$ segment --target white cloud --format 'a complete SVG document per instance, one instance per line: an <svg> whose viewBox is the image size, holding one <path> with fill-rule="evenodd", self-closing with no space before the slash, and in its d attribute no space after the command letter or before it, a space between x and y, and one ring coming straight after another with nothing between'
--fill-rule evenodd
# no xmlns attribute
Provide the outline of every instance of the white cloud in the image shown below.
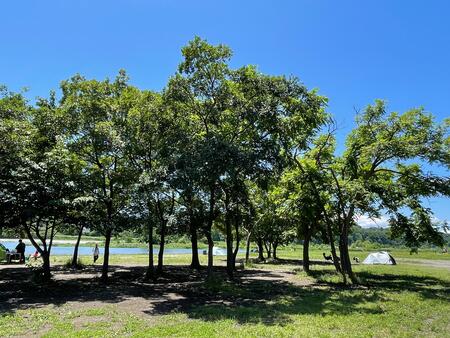
<svg viewBox="0 0 450 338"><path fill-rule="evenodd" d="M388 226L388 217L384 216L382 216L378 218L371 218L366 215L362 215L357 218L357 224L364 228L377 227L387 228Z"/></svg>

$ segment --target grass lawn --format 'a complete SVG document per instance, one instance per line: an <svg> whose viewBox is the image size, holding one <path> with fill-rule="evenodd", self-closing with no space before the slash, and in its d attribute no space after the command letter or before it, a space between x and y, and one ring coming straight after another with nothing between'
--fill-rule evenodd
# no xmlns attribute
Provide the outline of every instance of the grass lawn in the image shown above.
<svg viewBox="0 0 450 338"><path fill-rule="evenodd" d="M390 249L388 250L400 263L419 260L450 260L450 254L443 254L438 250L426 249L420 250L418 254L410 255L409 250L405 249ZM144 265L148 264L148 255L131 255L132 259L130 262L130 255L110 255L110 264L129 264ZM302 256L302 247L299 245L282 248L278 250L278 256L283 259L290 259L299 260ZM170 255L166 254L164 257L164 263L170 265L186 265L190 264L190 255ZM329 251L313 247L310 251L310 259L315 260L323 260L323 252L329 255ZM350 249L350 257L357 257L363 260L370 252L374 252L379 250L360 250ZM53 264L64 264L70 260L71 256L52 256ZM92 264L92 257L88 256L81 256L82 263L88 264ZM202 264L206 264L208 256L200 254L199 257ZM215 259L217 264L221 265L225 257L217 256ZM239 253L237 258L245 258L245 253ZM177 246L173 246L169 243L165 248L177 248ZM102 256L100 256L96 264L102 264ZM251 253L250 257L257 258L257 253ZM155 263L157 260L157 255L154 255ZM221 246L219 247L225 247L225 243Z"/></svg>
<svg viewBox="0 0 450 338"><path fill-rule="evenodd" d="M287 260L262 264L254 263L238 271L236 281L225 281L223 268L218 267L216 281L204 283L204 272L196 274L181 266L189 263L189 255L166 256L165 263L171 265L162 279L155 283L141 280L147 260L146 255L111 256L111 264L115 265L109 286L99 286L97 278L100 266L89 267L76 274L60 267L54 272L55 280L48 286L37 286L27 279L19 288L12 281L15 271L6 269L0 270L0 336L33 335L48 337L74 336L79 337L127 336L140 337L178 336L183 337L232 337L236 336L253 337L450 337L450 269L403 263L396 266L355 266L355 270L362 283L360 286L344 287L330 265L314 265L312 274L307 276L293 260L300 251L281 250L279 256ZM53 263L62 263L69 257L57 257ZM313 250L313 258L320 258L321 250ZM223 265L223 258L216 257L216 265ZM202 255L201 259L204 264L207 258ZM82 257L86 263L91 258Z"/></svg>

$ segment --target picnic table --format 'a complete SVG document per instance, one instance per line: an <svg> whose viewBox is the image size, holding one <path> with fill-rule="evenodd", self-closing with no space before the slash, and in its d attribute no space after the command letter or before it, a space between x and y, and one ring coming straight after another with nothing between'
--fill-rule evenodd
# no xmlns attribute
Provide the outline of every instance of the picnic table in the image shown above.
<svg viewBox="0 0 450 338"><path fill-rule="evenodd" d="M19 262L21 258L21 254L16 252L6 252L6 260L9 265L13 260L18 260Z"/></svg>

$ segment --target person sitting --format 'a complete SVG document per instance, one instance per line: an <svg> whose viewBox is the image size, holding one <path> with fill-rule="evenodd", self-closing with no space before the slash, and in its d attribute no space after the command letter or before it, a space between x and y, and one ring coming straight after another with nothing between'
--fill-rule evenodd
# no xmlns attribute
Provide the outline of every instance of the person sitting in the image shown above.
<svg viewBox="0 0 450 338"><path fill-rule="evenodd" d="M20 256L19 263L24 263L25 261L25 251L26 247L25 243L23 243L22 239L19 239L19 242L17 246L16 247L16 251Z"/></svg>
<svg viewBox="0 0 450 338"><path fill-rule="evenodd" d="M32 253L29 257L29 260L34 259L35 262L39 257L40 259L40 254L37 249L33 255Z"/></svg>

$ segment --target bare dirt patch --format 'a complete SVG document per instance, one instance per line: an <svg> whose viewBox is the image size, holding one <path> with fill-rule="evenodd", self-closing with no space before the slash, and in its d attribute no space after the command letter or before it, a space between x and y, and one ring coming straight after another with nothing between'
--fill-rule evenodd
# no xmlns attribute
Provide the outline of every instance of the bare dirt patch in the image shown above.
<svg viewBox="0 0 450 338"><path fill-rule="evenodd" d="M100 267L89 267L79 271L66 269L61 266L54 267L52 281L47 284L37 284L32 281L32 272L28 269L21 266L8 267L2 266L0 270L0 313L13 312L18 309L50 307L63 307L75 310L113 305L119 307L123 311L138 315L158 315L187 309L191 307L220 302L238 303L240 296L242 301L251 302L263 300L269 300L283 293L286 286L299 285L294 272L278 271L272 271L261 269L238 270L234 281L228 284L239 289L241 285L243 290L252 290L251 294L239 295L231 295L208 289L204 282L206 278L206 270L196 271L180 266L169 266L165 268L165 272L155 281L148 281L144 279L145 267L112 266L109 283L105 286L99 282ZM217 267L216 271L217 279L227 281L224 268Z"/></svg>

